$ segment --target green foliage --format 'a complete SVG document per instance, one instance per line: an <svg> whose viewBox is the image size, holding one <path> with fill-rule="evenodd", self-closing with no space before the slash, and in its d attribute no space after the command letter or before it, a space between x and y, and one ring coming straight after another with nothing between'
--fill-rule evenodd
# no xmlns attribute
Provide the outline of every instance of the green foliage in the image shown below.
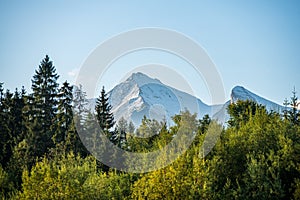
<svg viewBox="0 0 300 200"><path fill-rule="evenodd" d="M22 191L19 195L19 199L122 199L130 193L130 179L129 175L123 174L117 174L114 172L105 173L97 172L96 165L96 160L90 157L83 159L78 156L76 157L72 154L68 154L67 156L56 162L50 161L45 158L34 166L31 171L25 170L22 177L23 181L22 186Z"/></svg>
<svg viewBox="0 0 300 200"><path fill-rule="evenodd" d="M280 159L278 155L274 155L273 150L267 155L259 155L255 159L253 155L248 155L247 165L247 169L244 177L242 181L245 185L243 188L239 188L240 195L246 199L280 199L284 197L284 191L282 183L280 176Z"/></svg>
<svg viewBox="0 0 300 200"><path fill-rule="evenodd" d="M203 118L199 120L199 130L197 130L201 133L199 134L204 134L207 130L211 122L211 119L207 113Z"/></svg>
<svg viewBox="0 0 300 200"><path fill-rule="evenodd" d="M191 144L190 148L173 163L165 168L146 174L134 183L131 198L134 199L192 199L207 198L208 192L206 175L205 174L207 163L199 157L199 155L205 135L199 133L194 137L196 137L195 141ZM195 116L186 111L175 117L174 118L177 124L173 127L171 132L175 130L181 131L180 128L184 128L184 131L192 131L194 130L186 127L195 127L194 131L196 131L197 119L196 121ZM169 135L165 126L162 130L165 135L160 137L162 138ZM171 138L167 137L169 141Z"/></svg>
<svg viewBox="0 0 300 200"><path fill-rule="evenodd" d="M9 177L9 174L5 171L4 170L0 164L0 199L5 199L3 198L7 197L15 191L13 181L12 183Z"/></svg>
<svg viewBox="0 0 300 200"><path fill-rule="evenodd" d="M258 109L254 116L250 117L247 121L240 124L238 130L235 126L227 129L222 137L220 142L216 145L213 153L214 155L208 171L209 179L212 183L212 190L215 195L214 198L220 198L267 199L273 199L292 198L294 187L294 178L300 176L297 166L299 165L299 151L297 151L299 143L299 129L295 126L292 130L289 123L281 119L279 115L275 113L268 113L263 109Z"/></svg>
<svg viewBox="0 0 300 200"><path fill-rule="evenodd" d="M264 106L260 105L258 105L254 102L249 100L244 101L238 100L238 101L229 105L227 110L230 115L230 119L229 119L228 123L231 127L235 127L239 128L241 124L242 125L244 124L253 116L254 116L257 110L261 110L265 109Z"/></svg>

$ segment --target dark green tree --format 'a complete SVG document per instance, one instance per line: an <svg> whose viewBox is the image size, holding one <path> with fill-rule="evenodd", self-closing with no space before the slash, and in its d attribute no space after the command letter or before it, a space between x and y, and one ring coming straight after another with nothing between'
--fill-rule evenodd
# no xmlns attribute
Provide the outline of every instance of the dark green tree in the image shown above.
<svg viewBox="0 0 300 200"><path fill-rule="evenodd" d="M36 147L32 149L34 152L34 156L40 157L41 156L48 152L48 150L54 146L52 139L55 130L53 130L53 123L55 123L56 115L57 111L58 89L59 84L56 82L60 75L57 75L56 70L53 64L48 55L41 61L41 63L33 76L32 83L32 88L33 92L32 94L31 117L32 122L31 127L32 137L28 138L31 142Z"/></svg>
<svg viewBox="0 0 300 200"><path fill-rule="evenodd" d="M0 161L1 165L3 162L3 158L4 160L3 155L4 148L5 136L6 136L5 131L6 131L5 128L5 122L3 118L4 116L3 99L3 92L4 88L3 87L3 83L0 82Z"/></svg>
<svg viewBox="0 0 300 200"><path fill-rule="evenodd" d="M245 124L249 120L251 116L254 116L257 110L263 110L265 109L263 105L259 105L253 101L249 100L244 101L238 100L237 102L229 104L228 109L227 109L230 116L228 123L230 127L234 127L238 128L241 126L239 125Z"/></svg>
<svg viewBox="0 0 300 200"><path fill-rule="evenodd" d="M56 116L57 119L55 133L52 138L55 144L63 143L65 142L73 120L72 104L73 94L72 92L73 88L67 81L65 81L62 86L59 90L58 97L59 98L58 103L58 112Z"/></svg>
<svg viewBox="0 0 300 200"><path fill-rule="evenodd" d="M199 132L200 134L204 134L206 132L211 121L211 119L207 113L206 115L204 115L202 119L199 120Z"/></svg>
<svg viewBox="0 0 300 200"><path fill-rule="evenodd" d="M22 153L20 152L22 148L21 142L27 137L28 131L26 124L26 111L25 107L26 107L27 96L24 87L22 87L21 91L16 90L12 98L10 112L6 113L6 117L11 120L6 121L8 125L10 138L7 142L11 145L9 147L10 151L9 162L5 165L11 181L13 181L16 188L20 187L21 183L21 175L23 167L27 165L27 161Z"/></svg>
<svg viewBox="0 0 300 200"><path fill-rule="evenodd" d="M108 101L108 98L106 93L104 87L103 87L100 95L98 99L97 97L95 109L96 113L97 120L99 124L101 129L105 134L109 134L109 131L114 125L115 124L113 115L111 111L112 108ZM112 134L110 138L113 139L113 135Z"/></svg>
<svg viewBox="0 0 300 200"><path fill-rule="evenodd" d="M298 107L300 103L299 101L298 103L298 96L297 98L296 94L295 87L292 93L293 94L290 100L289 104L291 107L291 108L288 112L288 118L292 123L296 125L300 125L300 110L299 112Z"/></svg>
<svg viewBox="0 0 300 200"><path fill-rule="evenodd" d="M24 106L24 97L25 93L24 87L20 93L17 88L13 94L7 89L6 93L1 95L0 112L0 124L1 146L1 151L0 162L4 168L7 166L10 159L11 159L14 146L20 142L24 137L25 133L25 129L24 127L22 110Z"/></svg>
<svg viewBox="0 0 300 200"><path fill-rule="evenodd" d="M11 133L14 140L13 143L12 148L25 138L27 130L25 125L25 121L23 113L23 110L26 104L26 91L24 87L23 86L20 92L19 92L17 88L16 88L12 101L11 116L12 114L12 126Z"/></svg>
<svg viewBox="0 0 300 200"><path fill-rule="evenodd" d="M1 94L0 115L0 163L4 168L7 164L11 156L11 147L13 143L12 131L13 125L11 112L13 99L13 95L8 89L5 93L4 95L2 91L0 91L3 94Z"/></svg>
<svg viewBox="0 0 300 200"><path fill-rule="evenodd" d="M288 110L289 112L288 108L289 104L290 104L287 98L286 97L283 103L284 107L283 113L283 117L286 119L288 119Z"/></svg>

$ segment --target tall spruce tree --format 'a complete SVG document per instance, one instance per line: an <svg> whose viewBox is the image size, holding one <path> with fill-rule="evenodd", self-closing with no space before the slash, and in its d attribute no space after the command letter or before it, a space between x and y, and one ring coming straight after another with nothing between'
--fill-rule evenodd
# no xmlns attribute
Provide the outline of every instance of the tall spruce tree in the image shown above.
<svg viewBox="0 0 300 200"><path fill-rule="evenodd" d="M87 111L86 107L88 103L86 96L87 96L85 91L83 91L83 88L81 84L79 84L79 87L75 86L74 88L73 97L73 109L80 119L81 124L83 124L84 120L87 117L88 113L88 109Z"/></svg>
<svg viewBox="0 0 300 200"><path fill-rule="evenodd" d="M128 132L132 134L134 133L135 129L135 127L132 121L130 121L128 125Z"/></svg>
<svg viewBox="0 0 300 200"><path fill-rule="evenodd" d="M72 105L73 93L72 94L73 87L66 81L65 81L62 86L59 90L58 97L58 112L56 116L57 121L56 124L55 133L52 138L55 144L64 143L66 140L68 133L69 129L70 130L73 119Z"/></svg>
<svg viewBox="0 0 300 200"><path fill-rule="evenodd" d="M13 146L14 146L24 139L26 132L25 122L23 112L24 106L25 108L26 91L24 87L25 86L23 86L20 92L16 88L12 101L12 107L11 112L12 116L13 124L12 134L14 139L14 143Z"/></svg>
<svg viewBox="0 0 300 200"><path fill-rule="evenodd" d="M286 119L288 119L288 107L290 104L287 98L286 97L283 103L284 107L283 113L283 117Z"/></svg>
<svg viewBox="0 0 300 200"><path fill-rule="evenodd" d="M13 125L12 122L12 116L10 111L12 107L12 99L13 95L8 89L4 94L3 91L0 91L3 94L1 94L0 115L0 164L5 167L11 155L12 137L11 130Z"/></svg>
<svg viewBox="0 0 300 200"><path fill-rule="evenodd" d="M83 89L82 85L80 83L79 86L80 87L74 86L73 91L73 109L74 113L72 125L67 140L68 149L72 150L75 154L79 154L84 157L88 155L89 155L89 153L83 144L80 138L78 133L84 133L86 128L86 123L89 113L87 106L88 102L86 93Z"/></svg>
<svg viewBox="0 0 300 200"><path fill-rule="evenodd" d="M55 66L53 64L48 55L41 61L41 63L33 76L32 83L32 91L33 89L32 98L31 113L32 125L31 129L33 137L29 140L35 140L30 142L30 143L35 145L34 151L34 156L41 156L45 154L50 148L54 146L52 139L54 132L52 128L55 121L57 110L57 105L58 85L57 80L59 76L56 72Z"/></svg>
<svg viewBox="0 0 300 200"><path fill-rule="evenodd" d="M109 131L114 125L115 124L113 115L111 112L112 107L110 106L108 102L108 98L104 88L104 85L103 87L100 95L98 99L97 97L95 109L96 111L96 116L101 129L102 130L107 134Z"/></svg>
<svg viewBox="0 0 300 200"><path fill-rule="evenodd" d="M291 122L296 125L300 125L300 110L299 112L298 107L300 103L299 101L298 103L298 98L296 94L295 87L292 93L293 94L291 98L290 103L291 108L288 112L289 116L288 117Z"/></svg>

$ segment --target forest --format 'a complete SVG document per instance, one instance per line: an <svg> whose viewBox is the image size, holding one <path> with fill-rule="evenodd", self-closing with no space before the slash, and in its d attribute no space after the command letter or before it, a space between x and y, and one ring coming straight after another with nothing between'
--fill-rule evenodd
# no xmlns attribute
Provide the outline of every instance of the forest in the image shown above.
<svg viewBox="0 0 300 200"><path fill-rule="evenodd" d="M0 199L7 199L244 199L300 199L300 112L297 108L298 99L295 90L289 100L285 100L286 109L281 113L266 110L264 106L251 101L238 101L229 105L227 111L231 118L225 127L220 125L208 115L198 120L196 114L185 111L172 117L174 124L168 127L165 122L161 122L144 117L140 126L136 128L133 123L123 118L115 123L104 87L98 97L94 112L86 109L87 99L83 88L73 86L66 81L59 85L59 76L54 65L49 56L45 56L38 66L32 79L32 84L30 93L23 87L12 92L5 89L5 83L0 83ZM176 135L179 129L193 133L194 138L187 150L168 166L148 172L137 173L125 172L103 164L93 156L83 143L78 132L87 131L94 134L87 136L90 147L98 148L96 140L98 134L104 134L113 144L126 151L143 153L163 149ZM205 157L201 156L202 146L206 136L215 130L221 130L220 137L213 148ZM109 151L113 160L116 155L114 151ZM153 166L160 164L153 162ZM93 122L97 121L97 127Z"/></svg>

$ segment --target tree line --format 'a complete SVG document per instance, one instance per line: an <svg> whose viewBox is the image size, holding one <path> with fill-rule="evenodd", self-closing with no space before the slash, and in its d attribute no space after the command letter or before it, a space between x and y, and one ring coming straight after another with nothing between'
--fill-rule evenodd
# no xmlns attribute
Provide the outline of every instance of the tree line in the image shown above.
<svg viewBox="0 0 300 200"><path fill-rule="evenodd" d="M168 127L164 121L160 122L144 117L139 127L134 127L133 123L122 118L116 124L104 87L97 98L95 110L91 111L87 109L87 99L82 87L72 86L66 81L59 86L58 81L59 77L51 59L47 55L39 65L32 79L32 92L28 94L24 87L13 92L4 89L4 84L0 82L0 198L5 199L167 199L300 199L300 113L297 108L298 102L295 89L290 100L285 100L286 109L281 113L269 111L263 106L251 101L239 101L229 105L228 110L230 117L227 127L222 127L207 115L201 119L197 119L197 115L184 111L177 115L173 116L174 125ZM127 151L136 152L149 152L160 149L171 142L176 135L179 129L194 133L194 140L187 150L170 165L156 171L138 174L122 172L102 164L87 150L80 137L80 132L89 132L85 139L89 147L98 148L96 140L100 132L106 136L113 144ZM207 136L217 130L221 130L221 136L210 153L205 158L201 156L203 144ZM160 159L168 159L168 152ZM112 160L115 154L111 151ZM143 136L153 135L144 139ZM134 160L129 164L134 165Z"/></svg>

